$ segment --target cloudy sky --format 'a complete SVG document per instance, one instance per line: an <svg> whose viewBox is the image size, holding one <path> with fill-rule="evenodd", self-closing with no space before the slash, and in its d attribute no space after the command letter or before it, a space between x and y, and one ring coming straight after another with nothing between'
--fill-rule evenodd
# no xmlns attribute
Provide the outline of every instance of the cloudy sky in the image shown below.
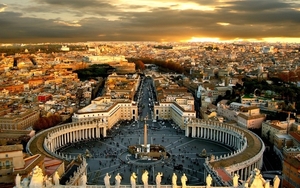
<svg viewBox="0 0 300 188"><path fill-rule="evenodd" d="M178 41L229 40L255 40L300 42L300 0L180 0L0 0L0 43L55 42L116 41Z"/></svg>

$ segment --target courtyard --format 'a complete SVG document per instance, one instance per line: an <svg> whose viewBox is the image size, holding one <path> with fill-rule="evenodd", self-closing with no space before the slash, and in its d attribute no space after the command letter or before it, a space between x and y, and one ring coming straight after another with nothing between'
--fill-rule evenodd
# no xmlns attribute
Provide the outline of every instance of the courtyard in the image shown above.
<svg viewBox="0 0 300 188"><path fill-rule="evenodd" d="M107 173L111 176L110 181L111 185L115 185L115 176L119 173L122 177L121 185L130 185L130 178L132 171L138 175L137 184L142 184L141 178L142 174L146 169L149 173L149 184L155 185L155 178L159 171L163 174L161 185L171 184L171 179L174 172L178 178L177 184L181 186L180 177L185 173L188 179L187 185L205 185L203 170L204 171L203 165L205 158L199 156L204 148L207 152L207 156L211 155L218 156L230 153L232 149L221 144L197 138L190 138L185 136L183 131L174 126L173 122L165 121L153 122L147 119L146 123L148 128L147 132L148 144L155 144L164 146L170 157L160 160L135 160L135 157L128 153L128 145L143 144L144 138L144 121L122 122L108 131L106 138L82 141L71 145L59 151L75 157L89 153L87 160L88 165L87 169L89 185L104 185L104 177Z"/></svg>

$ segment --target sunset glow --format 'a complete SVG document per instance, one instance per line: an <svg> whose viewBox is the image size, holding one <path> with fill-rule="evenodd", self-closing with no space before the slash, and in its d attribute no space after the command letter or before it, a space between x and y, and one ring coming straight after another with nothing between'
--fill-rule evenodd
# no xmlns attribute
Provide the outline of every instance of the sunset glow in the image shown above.
<svg viewBox="0 0 300 188"><path fill-rule="evenodd" d="M178 4L178 5L173 7L172 9L185 10L193 10L208 11L212 11L216 9L212 6L204 6L194 3L181 3L183 4Z"/></svg>
<svg viewBox="0 0 300 188"><path fill-rule="evenodd" d="M184 41L181 42L220 42L220 39L218 38L201 38L193 37L191 39Z"/></svg>
<svg viewBox="0 0 300 188"><path fill-rule="evenodd" d="M228 40L226 40L219 38L200 37L191 37L190 39L184 40L180 40L180 42L217 42L230 42L228 43L235 42L261 42L276 43L280 42L285 43L300 43L300 38L279 38L281 37L275 38L266 38L258 39L252 38L244 39L240 38L236 38Z"/></svg>
<svg viewBox="0 0 300 188"><path fill-rule="evenodd" d="M217 22L217 24L224 26L227 26L231 24L229 23L221 22Z"/></svg>
<svg viewBox="0 0 300 188"><path fill-rule="evenodd" d="M271 43L279 42L294 43L300 43L300 38L292 38L280 37L276 37L274 38L271 37L267 38L263 38L262 40L266 42L273 42Z"/></svg>
<svg viewBox="0 0 300 188"><path fill-rule="evenodd" d="M35 1L27 0L2 0L0 3L0 18L1 28L0 37L2 43L19 42L58 42L95 41L99 40L112 41L162 41L166 42L177 41L209 41L213 42L236 41L289 42L300 42L300 29L299 20L300 16L299 5L296 1L287 1L283 0L269 1L270 0L256 1L243 0L235 1L230 0L198 1L168 0L134 0L130 1L124 0L92 0L80 1L64 0L66 1L42 0Z"/></svg>

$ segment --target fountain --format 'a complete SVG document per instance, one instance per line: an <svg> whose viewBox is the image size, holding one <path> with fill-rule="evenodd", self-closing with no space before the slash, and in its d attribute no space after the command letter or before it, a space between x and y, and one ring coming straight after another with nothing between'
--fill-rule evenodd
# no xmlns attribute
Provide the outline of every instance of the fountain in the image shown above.
<svg viewBox="0 0 300 188"><path fill-rule="evenodd" d="M158 162L162 162L170 157L170 154L167 153L165 147L161 145L157 144L148 144L147 126L146 121L145 119L144 122L144 142L143 144L139 144L133 145L128 146L128 151L132 156L130 159L131 163L140 165L141 164L147 163L148 165L152 163L152 162L157 164Z"/></svg>

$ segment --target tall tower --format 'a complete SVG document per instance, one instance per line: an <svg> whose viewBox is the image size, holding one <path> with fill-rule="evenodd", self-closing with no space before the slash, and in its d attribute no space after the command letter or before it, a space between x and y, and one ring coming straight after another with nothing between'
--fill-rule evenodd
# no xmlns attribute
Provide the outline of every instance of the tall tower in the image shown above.
<svg viewBox="0 0 300 188"><path fill-rule="evenodd" d="M146 121L145 119L144 126L144 152L147 152L147 126Z"/></svg>

